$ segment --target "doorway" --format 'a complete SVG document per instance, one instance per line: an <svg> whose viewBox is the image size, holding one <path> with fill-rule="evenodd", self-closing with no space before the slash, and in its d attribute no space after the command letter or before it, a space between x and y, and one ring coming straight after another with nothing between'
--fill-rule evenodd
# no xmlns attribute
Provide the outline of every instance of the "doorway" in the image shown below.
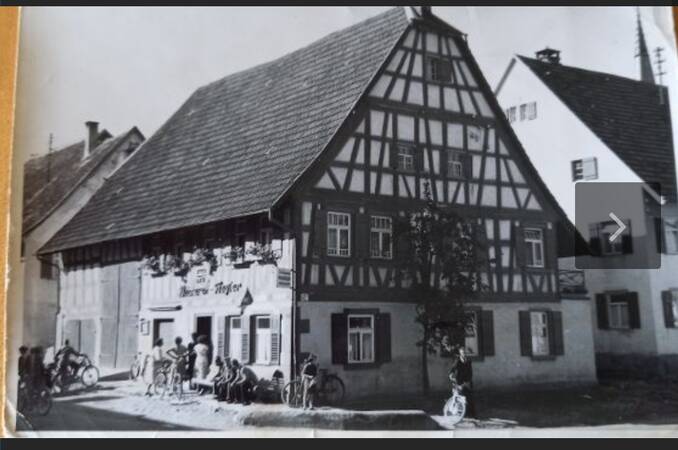
<svg viewBox="0 0 678 450"><path fill-rule="evenodd" d="M213 358L213 354L212 331L212 316L200 316L196 318L196 327L195 329L198 336L205 335L208 339L209 352L208 353L208 360L211 365Z"/></svg>

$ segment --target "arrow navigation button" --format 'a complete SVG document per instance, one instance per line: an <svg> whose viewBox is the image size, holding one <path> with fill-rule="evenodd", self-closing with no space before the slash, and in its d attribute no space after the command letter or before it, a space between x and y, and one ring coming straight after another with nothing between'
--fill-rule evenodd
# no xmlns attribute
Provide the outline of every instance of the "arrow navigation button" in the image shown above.
<svg viewBox="0 0 678 450"><path fill-rule="evenodd" d="M627 227L626 226L613 212L609 212L609 217L615 222L616 222L619 227L619 229L609 237L609 241L612 242L620 235L622 234Z"/></svg>

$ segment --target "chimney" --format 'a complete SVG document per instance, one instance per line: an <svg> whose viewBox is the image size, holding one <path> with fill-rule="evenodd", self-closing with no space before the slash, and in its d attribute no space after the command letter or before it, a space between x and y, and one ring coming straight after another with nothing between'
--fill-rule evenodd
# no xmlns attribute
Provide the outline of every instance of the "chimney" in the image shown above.
<svg viewBox="0 0 678 450"><path fill-rule="evenodd" d="M560 51L546 47L542 50L535 52L536 58L540 61L546 62L554 64L560 64Z"/></svg>
<svg viewBox="0 0 678 450"><path fill-rule="evenodd" d="M97 139L99 135L98 128L99 123L94 121L88 121L85 123L87 130L83 159L88 157L95 148L97 143Z"/></svg>

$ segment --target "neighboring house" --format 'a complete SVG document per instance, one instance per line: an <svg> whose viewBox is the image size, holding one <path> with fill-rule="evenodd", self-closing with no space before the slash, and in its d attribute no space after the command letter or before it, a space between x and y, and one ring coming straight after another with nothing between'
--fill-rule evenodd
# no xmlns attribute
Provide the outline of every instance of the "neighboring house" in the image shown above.
<svg viewBox="0 0 678 450"><path fill-rule="evenodd" d="M24 275L24 311L23 342L28 345L40 345L46 348L55 345L57 333L57 314L63 314L70 306L60 301L60 271L55 259L48 255L42 256L36 253L43 245L84 206L105 181L143 141L144 137L136 127L114 138L107 130L99 131L97 122L87 122L85 140L28 160L24 167L24 189L22 243L22 255ZM86 341L75 338L71 341L77 347L94 354ZM76 308L81 308L95 299L82 298Z"/></svg>
<svg viewBox="0 0 678 450"><path fill-rule="evenodd" d="M116 269L132 274L141 264L144 273L137 288L128 287L131 297L140 291L139 350L147 353L157 337L170 346L174 336L188 337L193 331L211 337L216 355L240 359L262 378L280 369L288 380L305 353L318 354L320 366L342 376L350 396L420 391L421 382L419 330L405 283L395 272L400 255L393 239L394 219L422 207L425 181L430 183L435 200L451 207L484 229L490 258L483 277L491 289L469 307L478 318L466 341L475 359L475 382L482 386L596 381L589 300L560 292L557 261L557 232L568 222L523 152L469 49L464 35L424 9L419 16L397 7L276 60L227 77L198 89L144 146L40 252L60 255L64 265L64 297L93 288L106 290L99 277ZM433 388L448 388L449 357L431 358L430 370ZM81 277L86 256L94 285L86 286Z"/></svg>
<svg viewBox="0 0 678 450"><path fill-rule="evenodd" d="M636 80L564 65L557 50L547 49L537 52L536 58L517 56L511 61L496 91L499 101L534 165L541 173L549 188L573 222L575 214L575 183L591 182L642 182L648 184L627 197L613 196L599 209L600 217L589 221L589 230L579 230L588 241L598 263L607 268L585 270L587 290L597 299L592 307L596 323L594 332L598 369L602 374L635 372L645 375L675 371L678 367L678 216L676 205L676 172L668 89L655 83L640 20L637 21L641 80ZM610 245L608 237L617 228L607 215L611 211L626 221L630 229L617 244ZM660 252L661 268L657 270L629 269L611 269L633 262L637 268ZM659 183L663 203L661 217L658 208L658 195L648 183ZM560 264L574 264L572 258ZM628 217L634 217L634 223L628 223Z"/></svg>

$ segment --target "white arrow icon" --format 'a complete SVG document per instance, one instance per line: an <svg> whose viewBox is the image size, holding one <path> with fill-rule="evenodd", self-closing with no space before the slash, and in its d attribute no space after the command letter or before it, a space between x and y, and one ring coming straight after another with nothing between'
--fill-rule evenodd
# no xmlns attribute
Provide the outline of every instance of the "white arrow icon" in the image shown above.
<svg viewBox="0 0 678 450"><path fill-rule="evenodd" d="M609 237L609 241L612 242L621 234L623 233L626 228L626 226L614 213L610 212L609 216L612 220L616 222L619 227L619 229Z"/></svg>

